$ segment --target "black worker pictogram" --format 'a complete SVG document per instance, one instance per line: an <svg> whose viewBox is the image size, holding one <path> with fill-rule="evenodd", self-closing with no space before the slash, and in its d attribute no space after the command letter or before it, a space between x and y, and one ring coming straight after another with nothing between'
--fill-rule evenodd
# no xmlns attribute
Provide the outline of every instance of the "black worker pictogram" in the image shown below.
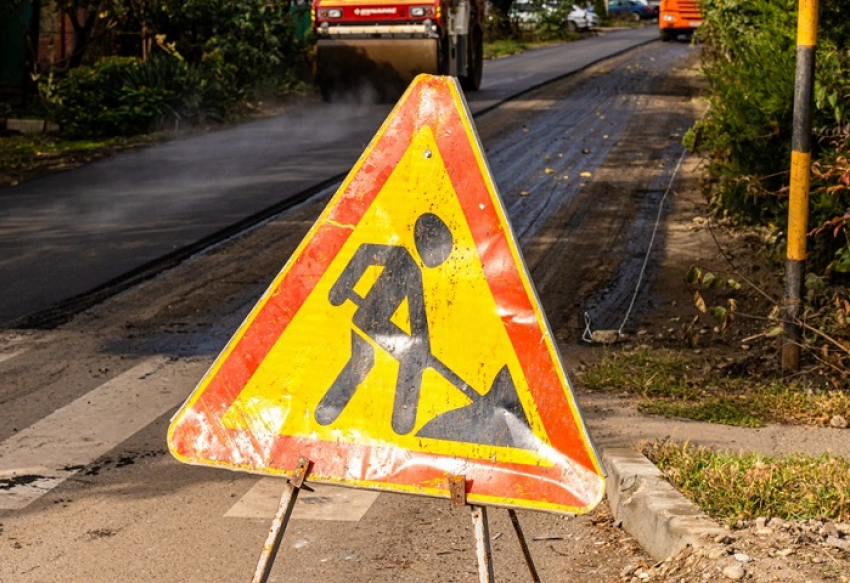
<svg viewBox="0 0 850 583"><path fill-rule="evenodd" d="M331 424L338 418L375 364L375 345L399 361L399 370L395 388L391 425L394 431L402 436L415 428L424 371L430 367L468 397L472 404L444 413L426 423L416 435L423 437L535 449L540 440L532 433L508 367L502 366L485 396L479 393L432 353L420 265L408 249L402 246L364 243L358 249L330 290L328 302L337 307L349 300L358 306L352 318L351 356L315 409L316 422L323 425ZM447 225L436 214L426 213L418 218L414 226L414 245L424 268L437 268L448 259L454 247L453 236ZM368 268L375 266L382 268L378 277L362 297L354 289ZM392 318L406 300L408 310L409 332L394 323Z"/></svg>

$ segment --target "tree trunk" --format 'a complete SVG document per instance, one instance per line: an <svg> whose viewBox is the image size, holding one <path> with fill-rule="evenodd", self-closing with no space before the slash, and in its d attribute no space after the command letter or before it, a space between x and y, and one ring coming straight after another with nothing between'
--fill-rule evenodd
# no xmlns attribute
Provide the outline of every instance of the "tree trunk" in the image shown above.
<svg viewBox="0 0 850 583"><path fill-rule="evenodd" d="M69 17L75 32L74 45L69 61L69 68L75 68L80 66L83 62L91 37L94 26L98 16L98 9L87 9L84 22L79 22L80 13L76 10L66 10L65 12Z"/></svg>

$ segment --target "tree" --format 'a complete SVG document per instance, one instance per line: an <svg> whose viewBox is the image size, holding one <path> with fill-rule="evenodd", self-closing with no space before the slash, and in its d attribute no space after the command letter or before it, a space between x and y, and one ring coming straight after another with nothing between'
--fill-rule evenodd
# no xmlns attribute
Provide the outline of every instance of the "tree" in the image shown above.
<svg viewBox="0 0 850 583"><path fill-rule="evenodd" d="M494 22L497 23L497 30L504 35L509 35L511 32L511 24L509 14L514 0L491 0L491 4L494 13L491 17Z"/></svg>
<svg viewBox="0 0 850 583"><path fill-rule="evenodd" d="M103 13L105 1L82 0L51 0L62 16L67 17L74 30L74 42L68 64L69 68L77 67L82 64L100 14Z"/></svg>

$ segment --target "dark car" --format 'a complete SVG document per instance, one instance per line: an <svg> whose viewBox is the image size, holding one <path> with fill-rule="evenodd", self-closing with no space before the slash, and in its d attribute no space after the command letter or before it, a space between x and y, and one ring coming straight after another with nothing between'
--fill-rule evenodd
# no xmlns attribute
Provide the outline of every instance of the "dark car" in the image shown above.
<svg viewBox="0 0 850 583"><path fill-rule="evenodd" d="M608 7L608 13L611 18L627 18L637 21L654 18L658 16L658 8L643 3L636 0L609 0Z"/></svg>

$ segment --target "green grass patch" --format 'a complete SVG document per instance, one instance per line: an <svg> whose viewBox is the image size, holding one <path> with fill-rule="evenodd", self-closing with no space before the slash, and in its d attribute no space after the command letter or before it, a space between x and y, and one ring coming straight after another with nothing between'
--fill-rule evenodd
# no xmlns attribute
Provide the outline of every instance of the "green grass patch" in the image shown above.
<svg viewBox="0 0 850 583"><path fill-rule="evenodd" d="M845 522L850 520L850 462L842 458L824 454L816 457L797 454L778 459L757 454L736 455L706 448L668 442L645 444L642 452L664 472L674 486L711 516L732 525L739 520L752 520L758 517L778 517L786 520L827 519Z"/></svg>
<svg viewBox="0 0 850 583"><path fill-rule="evenodd" d="M526 41L513 39L498 40L488 41L484 43L484 59L491 59L518 54L532 49L557 44L559 44L555 41L544 42L542 41Z"/></svg>
<svg viewBox="0 0 850 583"><path fill-rule="evenodd" d="M660 415L671 418L682 418L734 426L755 427L760 427L764 424L761 418L750 413L747 409L746 404L742 404L734 400L721 398L709 400L703 403L681 403L666 401L646 401L639 404L638 409L644 413Z"/></svg>
<svg viewBox="0 0 850 583"><path fill-rule="evenodd" d="M50 135L36 134L25 134L0 138L0 166L9 169L17 169L32 166L40 161L54 157L58 155L82 153L101 149L115 145L117 140L63 140Z"/></svg>
<svg viewBox="0 0 850 583"><path fill-rule="evenodd" d="M584 387L595 390L624 390L648 398L696 398L700 390L694 381L698 377L693 370L693 364L681 355L671 351L653 351L647 347L628 352L612 353L587 369L581 376L581 383Z"/></svg>
<svg viewBox="0 0 850 583"><path fill-rule="evenodd" d="M636 350L609 354L599 362L590 366L580 377L580 384L591 390L611 390L624 391L643 398L638 402L638 409L645 413L740 426L757 427L767 423L780 423L825 426L837 415L850 420L850 393L839 389L819 389L802 383L786 381L780 377L727 372L738 368L734 366L719 368L698 360L691 354L642 347Z"/></svg>
<svg viewBox="0 0 850 583"><path fill-rule="evenodd" d="M134 138L114 138L70 140L61 138L56 134L24 134L0 137L0 175L6 173L5 179L29 177L45 169L70 164L84 163L96 159L109 152L154 140L155 136L138 136Z"/></svg>

